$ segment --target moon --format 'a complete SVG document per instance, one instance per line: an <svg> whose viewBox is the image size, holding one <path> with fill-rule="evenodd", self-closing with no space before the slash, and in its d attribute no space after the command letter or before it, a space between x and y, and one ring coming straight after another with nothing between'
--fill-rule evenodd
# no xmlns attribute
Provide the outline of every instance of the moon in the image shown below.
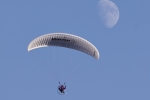
<svg viewBox="0 0 150 100"><path fill-rule="evenodd" d="M119 10L117 6L115 5L116 4L109 0L101 0L98 2L98 6L99 14L101 20L105 27L106 26L107 28L111 28L118 22L119 16Z"/></svg>

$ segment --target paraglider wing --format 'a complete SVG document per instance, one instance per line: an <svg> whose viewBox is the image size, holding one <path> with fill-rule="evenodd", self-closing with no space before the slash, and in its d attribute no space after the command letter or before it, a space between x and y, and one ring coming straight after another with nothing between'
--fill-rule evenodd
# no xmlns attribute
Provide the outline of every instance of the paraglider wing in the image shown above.
<svg viewBox="0 0 150 100"><path fill-rule="evenodd" d="M95 46L88 41L78 36L72 35L73 34L59 33L53 33L49 34L43 35L39 37L38 37L31 42L28 47L28 51L38 48L42 47L53 46L57 46L69 48L77 50L85 53L88 54L96 59L99 59L99 53Z"/></svg>

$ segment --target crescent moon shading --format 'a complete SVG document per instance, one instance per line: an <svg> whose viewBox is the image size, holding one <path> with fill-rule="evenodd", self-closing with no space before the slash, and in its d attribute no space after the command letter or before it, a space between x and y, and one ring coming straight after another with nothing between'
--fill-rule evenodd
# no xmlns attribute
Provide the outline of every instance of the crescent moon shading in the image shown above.
<svg viewBox="0 0 150 100"><path fill-rule="evenodd" d="M105 27L106 26L107 28L111 28L118 22L119 16L119 10L117 6L115 5L116 4L109 0L101 0L98 2L98 6L99 14L101 20Z"/></svg>

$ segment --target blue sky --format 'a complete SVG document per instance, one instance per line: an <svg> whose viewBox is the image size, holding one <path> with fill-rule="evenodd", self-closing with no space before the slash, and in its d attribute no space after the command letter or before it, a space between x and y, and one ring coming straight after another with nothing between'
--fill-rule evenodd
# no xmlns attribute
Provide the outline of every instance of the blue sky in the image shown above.
<svg viewBox="0 0 150 100"><path fill-rule="evenodd" d="M150 30L149 26L150 20L149 6L150 2L149 0L111 0L116 4L119 9L120 16L117 24L112 28L107 28L102 24L98 15L98 0L90 0L86 1L82 0L25 0L22 1L18 0L0 0L0 43L1 47L0 52L0 100L48 100L52 99L59 100L85 100L137 100L150 100L150 72L150 52L149 42L150 44L149 36ZM80 36L86 39L95 45L99 51L101 56L99 60L96 60L85 54L75 51L62 48L44 48L36 50L27 53L27 47L31 40L41 35L54 32L64 32ZM57 90L58 82L51 69L58 72L60 79L66 77L65 70L70 71L71 67L77 68L73 75L67 84L67 95L61 96L57 94Z"/></svg>

